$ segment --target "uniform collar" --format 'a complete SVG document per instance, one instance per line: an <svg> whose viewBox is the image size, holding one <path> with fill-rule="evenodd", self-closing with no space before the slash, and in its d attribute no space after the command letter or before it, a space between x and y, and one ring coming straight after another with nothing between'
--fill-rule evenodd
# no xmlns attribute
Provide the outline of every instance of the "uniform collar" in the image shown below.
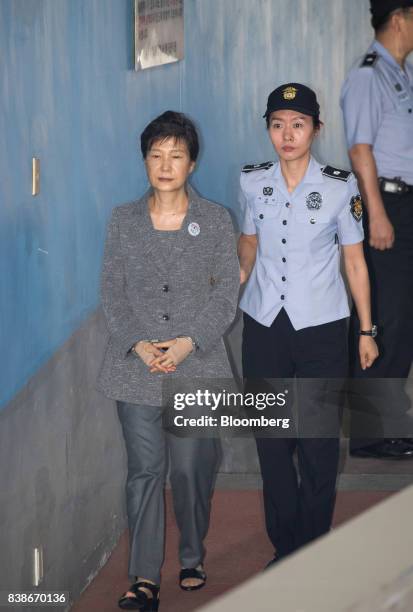
<svg viewBox="0 0 413 612"><path fill-rule="evenodd" d="M391 54L379 41L375 39L370 48L371 51L375 52L382 57L385 62L398 70L398 71L403 72L403 70Z"/></svg>
<svg viewBox="0 0 413 612"><path fill-rule="evenodd" d="M319 162L312 156L311 156L309 164L305 175L302 181L302 184L307 183L320 183L325 182L321 170L321 166Z"/></svg>
<svg viewBox="0 0 413 612"><path fill-rule="evenodd" d="M324 182L324 178L321 171L321 166L319 162L312 156L311 157L306 172L302 180L291 195L289 193L286 186L284 178L281 171L281 165L282 164L278 163L275 171L275 178L278 187L285 191L286 195L288 194L292 196L297 194L301 186L309 183L313 184L322 183Z"/></svg>

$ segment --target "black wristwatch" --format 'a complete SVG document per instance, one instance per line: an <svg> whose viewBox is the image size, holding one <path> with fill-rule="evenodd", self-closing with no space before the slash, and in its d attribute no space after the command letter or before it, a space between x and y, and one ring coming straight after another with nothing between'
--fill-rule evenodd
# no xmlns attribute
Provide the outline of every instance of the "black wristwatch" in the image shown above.
<svg viewBox="0 0 413 612"><path fill-rule="evenodd" d="M373 325L371 329L371 330L364 331L366 330L361 330L359 331L359 335L368 336L375 338L377 335L377 325Z"/></svg>

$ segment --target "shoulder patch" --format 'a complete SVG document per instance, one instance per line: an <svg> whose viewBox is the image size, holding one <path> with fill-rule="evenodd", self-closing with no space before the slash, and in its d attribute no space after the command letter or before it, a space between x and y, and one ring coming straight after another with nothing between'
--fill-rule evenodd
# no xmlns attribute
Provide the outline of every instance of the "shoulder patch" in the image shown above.
<svg viewBox="0 0 413 612"><path fill-rule="evenodd" d="M327 164L322 171L323 175L331 178L336 179L347 182L351 174L351 172L349 171L338 169L328 165Z"/></svg>
<svg viewBox="0 0 413 612"><path fill-rule="evenodd" d="M353 196L350 201L350 210L353 217L357 222L360 222L363 216L363 205L362 200L360 194L356 194L358 195Z"/></svg>
<svg viewBox="0 0 413 612"><path fill-rule="evenodd" d="M247 165L243 166L242 171L242 172L247 173L252 172L258 170L266 170L270 168L275 164L271 161L267 161L260 164Z"/></svg>
<svg viewBox="0 0 413 612"><path fill-rule="evenodd" d="M377 52L373 52L365 55L360 65L360 67L374 67L377 61L378 57L378 56Z"/></svg>

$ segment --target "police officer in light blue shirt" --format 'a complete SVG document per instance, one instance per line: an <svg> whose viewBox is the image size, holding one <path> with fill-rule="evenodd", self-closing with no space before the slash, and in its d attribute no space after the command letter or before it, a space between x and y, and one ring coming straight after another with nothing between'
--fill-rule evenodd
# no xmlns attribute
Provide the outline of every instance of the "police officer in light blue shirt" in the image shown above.
<svg viewBox="0 0 413 612"><path fill-rule="evenodd" d="M357 355L357 341L360 325L356 311L352 313L350 328L350 349L351 371L359 386L364 385L365 393L351 393L352 420L350 452L355 456L385 458L413 458L413 427L406 414L410 407L410 401L405 389L405 380L409 374L412 362L413 330L412 314L413 310L413 65L405 60L413 48L413 0L371 0L372 23L376 36L366 55L358 59L343 84L341 99L348 148L353 168L356 173L367 212L365 219L365 255L371 279L373 320L378 326L379 359L369 371L360 370ZM367 405L369 414L375 412L379 418L379 429L364 426L364 410Z"/></svg>
<svg viewBox="0 0 413 612"><path fill-rule="evenodd" d="M350 151L355 144L368 144L371 148L377 170L377 176L392 179L396 177L408 185L413 185L413 66L406 61L403 68L384 45L375 39L364 57L356 63L349 73L342 89L341 102L344 118L347 144ZM413 8L411 8L411 20L413 29ZM413 0L409 3L413 7ZM394 186L395 193L398 187Z"/></svg>
<svg viewBox="0 0 413 612"><path fill-rule="evenodd" d="M313 397L314 386L324 385L325 379L346 377L348 365L346 319L349 315L347 296L340 272L340 253L344 253L344 260L349 284L363 327L370 335L359 336L359 356L362 368L370 367L377 356L377 347L372 336L368 275L363 253L362 203L354 176L349 172L320 164L311 155L311 144L320 131L319 107L315 93L303 84L289 83L278 88L270 94L265 115L269 136L280 161L246 166L242 170L240 184L240 207L242 211L242 232L239 243L241 280L247 283L240 305L244 313L243 352L243 373L246 380L279 378L324 379L306 388ZM273 563L329 530L333 513L338 462L338 437L333 434L322 438L299 436L286 439L255 436L262 474L267 532L275 550ZM319 405L309 404L306 398L299 408L303 415L321 412L321 419L329 417ZM297 451L300 486L293 459L294 450Z"/></svg>
<svg viewBox="0 0 413 612"><path fill-rule="evenodd" d="M356 181L352 173L323 166L311 157L305 175L293 193L289 193L279 163L270 162L260 167L244 167L241 176L240 203L244 211L242 229L243 235L259 235L257 259L240 303L241 309L263 325L269 327L283 307L295 330L335 321L349 316L348 299L343 280L339 272L340 246L360 243L363 239L363 228L360 222L362 213L360 198Z"/></svg>

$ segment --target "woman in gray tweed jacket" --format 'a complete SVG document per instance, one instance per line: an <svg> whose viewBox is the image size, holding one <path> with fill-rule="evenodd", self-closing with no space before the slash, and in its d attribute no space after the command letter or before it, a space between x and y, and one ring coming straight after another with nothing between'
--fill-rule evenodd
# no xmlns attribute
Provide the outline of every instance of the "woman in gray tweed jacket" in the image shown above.
<svg viewBox="0 0 413 612"><path fill-rule="evenodd" d="M205 584L203 541L208 530L210 498L218 459L218 440L213 438L176 437L162 429L162 381L165 377L208 378L232 376L222 337L235 317L239 284L239 272L234 233L229 214L224 208L198 196L186 181L194 168L199 149L197 133L191 121L182 114L168 111L147 125L141 136L141 147L151 190L138 201L115 208L108 229L102 273L102 301L110 336L98 384L105 395L116 400L128 456L127 502L130 536L129 574L137 580L118 601L122 609L158 610L159 586L164 547L164 482L168 455L175 513L180 533L180 585L185 590L197 589Z"/></svg>

